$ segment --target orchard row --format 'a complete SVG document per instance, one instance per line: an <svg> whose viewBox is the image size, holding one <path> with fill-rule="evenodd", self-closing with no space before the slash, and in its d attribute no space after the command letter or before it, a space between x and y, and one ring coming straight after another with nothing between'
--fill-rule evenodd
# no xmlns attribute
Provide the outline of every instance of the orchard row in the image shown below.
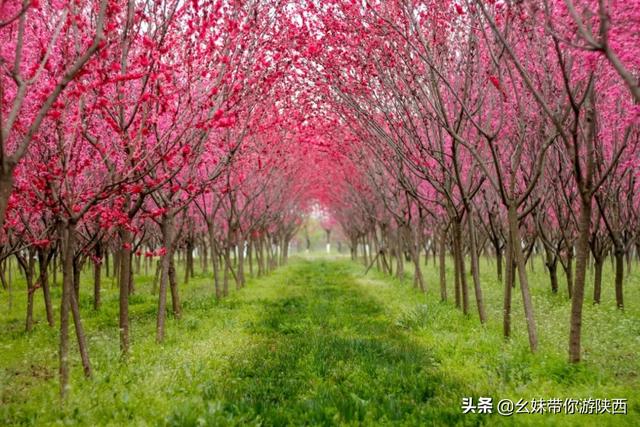
<svg viewBox="0 0 640 427"><path fill-rule="evenodd" d="M168 290L175 315L180 311L174 256L183 249L189 273L195 247L211 273L216 298L226 295L230 280L243 287L246 265L262 274L286 260L289 243L312 206L322 205L350 240L353 257L363 247L366 265L404 276L404 257L413 263L415 286L427 291L419 257L426 251L439 255L440 297L448 299L448 283L452 283L456 303L466 314L474 297L480 322L487 322L478 262L483 253L497 258L499 280L504 280L504 336L511 335L511 303L516 282L522 297L531 351L537 350L538 333L526 266L534 252L544 254L551 290L558 293L558 264L564 269L571 305L569 359L580 362L583 306L589 264L595 269L594 302L600 303L603 264L609 255L615 260L616 305L624 309L625 260L638 253L640 72L640 5L637 0L413 1L290 0L212 1L28 1L3 1L0 6L0 221L3 227L0 255L0 277L6 286L7 260L17 259L28 282L26 328L33 328L33 300L42 288L49 324L54 325L49 275L61 271L60 350L61 393L66 394L69 374L69 326L73 320L86 376L92 373L78 302L81 270L91 267L94 272L94 309L100 309L100 273L110 256L118 276L120 348L125 360L130 348L128 298L135 288L133 260L159 259L156 341L164 340ZM454 279L445 277L445 257L454 255Z"/></svg>

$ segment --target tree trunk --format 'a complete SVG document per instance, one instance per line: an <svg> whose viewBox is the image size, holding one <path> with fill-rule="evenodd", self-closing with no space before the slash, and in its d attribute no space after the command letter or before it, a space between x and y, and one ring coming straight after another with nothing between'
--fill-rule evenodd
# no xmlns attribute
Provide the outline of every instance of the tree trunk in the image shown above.
<svg viewBox="0 0 640 427"><path fill-rule="evenodd" d="M229 266L230 262L229 257L229 250L228 248L224 248L222 256L224 259L222 260L224 265L223 274L223 297L227 297L229 293Z"/></svg>
<svg viewBox="0 0 640 427"><path fill-rule="evenodd" d="M457 238L456 234L453 229L453 222L452 224L452 241L451 254L453 259L454 269L454 295L455 305L457 308L461 308L461 297L460 274L457 251Z"/></svg>
<svg viewBox="0 0 640 427"><path fill-rule="evenodd" d="M161 267L161 262L159 259L156 264L156 265L153 282L152 285L152 289L151 291L152 295L156 295L158 291L158 286L160 278L162 266Z"/></svg>
<svg viewBox="0 0 640 427"><path fill-rule="evenodd" d="M128 305L130 276L131 272L131 251L132 239L131 232L123 228L120 231L120 237L122 248L119 252L118 258L119 262L119 323L120 348L122 356L125 360L128 356L129 348L129 318L128 313L129 309Z"/></svg>
<svg viewBox="0 0 640 427"><path fill-rule="evenodd" d="M84 331L81 321L78 302L72 292L70 304L74 322L75 330L83 367L84 375L88 378L92 376L92 371L88 352L88 348Z"/></svg>
<svg viewBox="0 0 640 427"><path fill-rule="evenodd" d="M64 248L62 253L63 257L63 276L60 319L59 367L60 385L60 394L62 399L66 398L69 386L69 364L68 360L69 354L69 316L73 287L73 253L75 249L75 224L68 224L65 226L61 226L61 238L63 242Z"/></svg>
<svg viewBox="0 0 640 427"><path fill-rule="evenodd" d="M39 268L39 279L43 292L46 314L48 325L52 327L54 326L54 319L53 308L52 306L48 272L49 265L51 258L51 249L43 250L45 249L39 249L37 253L38 254Z"/></svg>
<svg viewBox="0 0 640 427"><path fill-rule="evenodd" d="M623 291L624 259L624 251L622 247L618 246L614 248L615 264L615 286L616 304L619 309L624 309Z"/></svg>
<svg viewBox="0 0 640 427"><path fill-rule="evenodd" d="M603 269L604 260L604 256L600 253L598 256L594 256L594 269L595 267L594 276L594 294L593 296L594 300L594 304L599 304L601 300L602 273Z"/></svg>
<svg viewBox="0 0 640 427"><path fill-rule="evenodd" d="M0 173L0 226L1 228L4 224L9 198L13 190L14 179L13 176L13 167L6 167L6 165L1 165L3 169L7 169Z"/></svg>
<svg viewBox="0 0 640 427"><path fill-rule="evenodd" d="M252 239L247 240L247 255L249 267L249 275L250 277L254 277L254 272L253 255L254 247Z"/></svg>
<svg viewBox="0 0 640 427"><path fill-rule="evenodd" d="M447 301L447 295L446 272L446 233L443 228L440 234L439 243L439 267L440 289L441 301Z"/></svg>
<svg viewBox="0 0 640 427"><path fill-rule="evenodd" d="M424 294L426 291L426 287L423 275L421 270L420 263L420 248L419 237L417 232L415 238L411 235L413 234L409 228L407 227L408 240L406 241L410 242L410 248L413 264L414 262L414 282Z"/></svg>
<svg viewBox="0 0 640 427"><path fill-rule="evenodd" d="M404 275L403 250L402 237L401 233L400 226L398 226L396 237L396 277L399 279L403 279Z"/></svg>
<svg viewBox="0 0 640 427"><path fill-rule="evenodd" d="M141 271L142 263L142 255L135 254L135 263L136 267L135 274L136 274L140 275ZM130 275L133 276L133 275L134 274ZM134 287L130 288L133 289L133 288Z"/></svg>
<svg viewBox="0 0 640 427"><path fill-rule="evenodd" d="M108 279L110 276L110 272L109 267L110 261L109 263L110 258L109 256L109 252L108 247L107 250L105 252L105 275Z"/></svg>
<svg viewBox="0 0 640 427"><path fill-rule="evenodd" d="M462 306L463 314L468 314L468 287L465 268L464 256L461 233L461 225L460 221L457 217L453 222L454 238L454 247L455 245L454 257L457 261L457 277L459 281L460 292L462 301Z"/></svg>
<svg viewBox="0 0 640 427"><path fill-rule="evenodd" d="M221 292L219 272L219 255L217 249L212 244L211 251L211 258L213 271L214 281L215 294L216 300L220 300L222 296Z"/></svg>
<svg viewBox="0 0 640 427"><path fill-rule="evenodd" d="M208 248L206 241L202 243L202 270L203 274L207 275L209 271L208 270L209 265L208 260L209 253Z"/></svg>
<svg viewBox="0 0 640 427"><path fill-rule="evenodd" d="M573 293L574 280L573 269L573 261L574 257L573 250L573 246L569 246L567 249L567 265L565 270L567 285L568 296L571 300Z"/></svg>
<svg viewBox="0 0 640 427"><path fill-rule="evenodd" d="M3 288L5 288L7 292L8 296L8 300L7 307L9 314L12 309L13 298L12 287L12 283L10 269L10 263L8 258L1 262L0 263L0 279L2 282ZM9 276L7 279L7 271Z"/></svg>
<svg viewBox="0 0 640 427"><path fill-rule="evenodd" d="M134 273L133 268L134 262L133 264L134 255L132 251L130 251L129 262L129 268L128 279L129 277L128 286L128 294L132 296L135 292L134 281Z"/></svg>
<svg viewBox="0 0 640 427"><path fill-rule="evenodd" d="M553 254L551 250L545 247L545 256L546 254L545 266L546 266L550 276L550 282L552 293L557 294L559 286L558 287L557 266L558 260L557 255Z"/></svg>
<svg viewBox="0 0 640 427"><path fill-rule="evenodd" d="M286 237L283 240L283 264L286 264L288 261L289 252L289 248L290 240L288 236L284 236Z"/></svg>
<svg viewBox="0 0 640 427"><path fill-rule="evenodd" d="M194 247L192 239L188 239L186 243L186 259L185 274L185 278L184 283L187 284L190 277L193 278L194 276L194 262L193 253Z"/></svg>
<svg viewBox="0 0 640 427"><path fill-rule="evenodd" d="M575 281L573 285L570 324L569 349L569 356L570 362L575 363L580 362L581 356L581 339L582 317L587 262L589 247L588 243L589 239L592 207L592 200L590 196L586 195L581 195L581 207L578 224L578 237L576 255L576 264Z"/></svg>
<svg viewBox="0 0 640 427"><path fill-rule="evenodd" d="M102 262L102 258L103 254L102 251L102 247L100 243L98 243L95 248L94 272L94 310L99 310L101 302L100 298L101 288L101 280Z"/></svg>
<svg viewBox="0 0 640 427"><path fill-rule="evenodd" d="M467 216L468 222L470 246L471 258L471 269L476 299L477 307L481 324L486 323L486 314L484 306L483 296L481 286L479 275L479 267L476 236L471 207L469 207Z"/></svg>
<svg viewBox="0 0 640 427"><path fill-rule="evenodd" d="M509 231L509 238L506 245L506 272L504 284L503 315L503 334L505 338L509 338L511 335L511 317L512 291L513 285L515 281L513 253L512 244L513 246L513 239Z"/></svg>
<svg viewBox="0 0 640 427"><path fill-rule="evenodd" d="M352 262L357 260L357 253L358 239L352 235L350 238L351 245L350 246L350 252ZM308 245L309 247L309 242Z"/></svg>
<svg viewBox="0 0 640 427"><path fill-rule="evenodd" d="M264 254L263 237L261 236L256 239L254 244L256 245L256 256L258 267L258 277L260 277L264 275Z"/></svg>
<svg viewBox="0 0 640 427"><path fill-rule="evenodd" d="M211 249L211 260L212 264L215 293L216 300L220 300L221 296L220 282L219 277L219 263L218 265L219 257L215 237L215 231L214 233L213 223L208 222L207 226L209 235L209 241Z"/></svg>
<svg viewBox="0 0 640 427"><path fill-rule="evenodd" d="M172 216L163 216L161 226L162 239L165 251L161 259L161 266L158 307L156 329L156 342L160 343L163 341L165 332L166 308L167 289L169 285L169 274L171 263L171 255L173 251L173 237L174 233Z"/></svg>
<svg viewBox="0 0 640 427"><path fill-rule="evenodd" d="M26 256L20 255L20 254L16 256L25 276L27 287L27 300L26 315L25 328L26 332L31 332L33 328L33 318L34 298L36 289L34 281L34 276L35 264L33 250L28 250Z"/></svg>
<svg viewBox="0 0 640 427"><path fill-rule="evenodd" d="M528 279L526 273L526 268L524 256L522 249L517 210L516 206L513 204L508 207L509 224L512 241L512 249L518 272L518 277L522 295L526 321L528 330L528 335L531 351L534 352L537 350L538 340L532 302L528 284Z"/></svg>
<svg viewBox="0 0 640 427"><path fill-rule="evenodd" d="M503 251L499 243L494 244L494 246L495 251L496 255L496 263L497 275L498 281L502 282L503 278Z"/></svg>
<svg viewBox="0 0 640 427"><path fill-rule="evenodd" d="M171 257L169 269L169 281L171 293L172 301L172 311L176 319L181 319L181 306L179 296L179 291L176 276L175 261L174 263L173 257Z"/></svg>
<svg viewBox="0 0 640 427"><path fill-rule="evenodd" d="M243 288L245 284L244 265L244 239L238 230L237 235L238 261L237 268L237 284L239 288Z"/></svg>
<svg viewBox="0 0 640 427"><path fill-rule="evenodd" d="M57 256L57 252L53 257L51 265L53 274L53 285L56 286L58 285L57 276L58 268L60 263L58 255Z"/></svg>

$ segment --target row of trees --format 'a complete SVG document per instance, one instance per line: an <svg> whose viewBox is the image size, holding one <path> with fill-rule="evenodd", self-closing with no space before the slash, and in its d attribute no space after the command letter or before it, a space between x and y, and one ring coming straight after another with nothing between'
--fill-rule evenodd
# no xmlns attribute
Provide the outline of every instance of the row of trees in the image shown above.
<svg viewBox="0 0 640 427"><path fill-rule="evenodd" d="M581 359L582 312L589 259L595 267L594 302L600 303L603 264L608 255L615 261L616 305L624 308L624 281L632 251L638 252L640 198L638 194L639 163L638 32L640 16L637 2L528 0L516 2L457 1L325 2L313 16L313 31L320 44L308 59L308 76L320 89L318 96L344 124L340 189L328 201L352 242L353 257L358 246L375 248L367 262L393 272L391 256L395 256L395 274L403 275L403 254L414 263L416 286L426 289L419 261L421 251L440 253L440 296L446 300L445 252L453 252L455 302L467 314L471 297L475 298L481 323L487 320L479 271L479 255L489 252L497 258L497 276L504 281L504 336L511 335L511 304L516 277L523 303L531 351L537 351L538 336L526 265L533 251L543 252L553 292L558 292L558 263L566 273L571 304L569 358L574 363Z"/></svg>
<svg viewBox="0 0 640 427"><path fill-rule="evenodd" d="M311 171L305 167L313 153L295 144L295 129L301 118L291 107L291 90L285 80L279 45L283 7L279 2L165 1L102 1L1 2L0 9L0 68L0 107L2 114L0 193L0 220L4 224L0 257L0 278L4 289L11 291L11 265L19 265L27 284L26 331L34 327L34 299L42 292L48 325L55 326L51 288L61 272L62 288L60 315L60 384L63 397L67 391L69 378L69 329L73 321L85 376L91 376L90 358L78 303L82 285L81 272L93 269L93 308L99 311L102 275L116 275L119 292L120 351L126 360L130 346L129 296L136 291L134 274L142 265L156 269L158 303L156 341L164 341L167 310L179 318L181 310L175 256L182 252L186 267L185 284L194 273L194 251L198 252L203 270L212 274L212 291L218 299L228 295L230 283L242 289L248 275L263 275L287 260L289 243L301 223Z"/></svg>
<svg viewBox="0 0 640 427"><path fill-rule="evenodd" d="M531 350L537 350L537 332L525 265L535 247L543 249L553 291L557 289L557 264L565 268L572 307L569 351L571 362L580 361L580 340L587 265L591 257L599 278L606 255L614 256L618 307L623 308L625 261L638 241L638 125L638 1L606 0L443 1L261 0L237 1L209 0L90 0L0 0L0 223L3 227L0 255L0 282L10 287L8 260L17 259L27 280L27 330L33 327L33 300L41 288L49 324L54 324L49 277L61 273L60 346L61 393L66 394L69 371L69 326L73 321L86 376L92 373L78 303L82 268L93 267L94 308L99 310L102 269L118 276L120 348L125 360L130 347L128 301L135 288L135 260L158 258L157 341L164 338L168 291L175 315L181 313L174 255L183 251L188 276L193 273L195 248L204 266L211 266L213 294L223 298L232 280L240 287L245 283L245 266L262 274L284 260L303 211L318 201L330 210L350 239L354 257L359 246L374 248L366 263L403 275L403 253L414 263L416 286L427 289L419 264L422 251L439 253L442 299L448 298L443 255L453 252L455 300L465 313L469 311L468 261L480 322L486 322L478 257L489 250L498 260L498 275L504 279L504 335L510 335L512 289L517 280L523 300ZM602 279L596 279L596 302Z"/></svg>

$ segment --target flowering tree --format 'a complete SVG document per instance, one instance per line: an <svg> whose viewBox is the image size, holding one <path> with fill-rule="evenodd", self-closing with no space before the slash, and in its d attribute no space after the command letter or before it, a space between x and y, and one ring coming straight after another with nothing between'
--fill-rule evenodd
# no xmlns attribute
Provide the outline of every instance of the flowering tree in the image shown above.
<svg viewBox="0 0 640 427"><path fill-rule="evenodd" d="M504 338L512 337L512 294L519 283L530 349L537 351L538 333L527 264L542 252L552 295L571 298L569 353L571 362L581 361L582 312L590 255L594 266L594 302L601 303L602 269L607 256L614 260L616 307L624 308L625 263L640 246L638 227L640 165L638 24L640 6L635 0L413 1L291 0L243 1L0 1L0 282L8 289L7 260L17 260L27 282L26 331L34 329L34 297L42 288L48 325L54 326L51 289L58 271L62 273L59 350L61 394L67 393L69 373L69 327L72 316L85 375L92 372L78 301L82 291L81 272L88 261L93 267L93 309L100 310L101 277L112 261L119 291L118 311L119 347L125 362L130 349L129 297L136 289L135 273L144 258L145 270L157 259L157 342L165 338L168 290L176 319L182 311L176 261L184 253L186 282L194 275L196 252L219 300L229 294L231 280L241 290L253 274L263 275L286 262L295 235L312 209L323 210L327 246L338 231L348 238L352 258L403 280L411 271L415 288L431 293L422 258L432 257L438 271L440 299L447 300L452 288L455 305L467 316L474 301L480 323L488 322L480 271L483 254L497 258L496 277L504 284L502 317ZM566 290L559 284L558 265L565 271ZM453 262L452 278L446 274L449 253Z"/></svg>

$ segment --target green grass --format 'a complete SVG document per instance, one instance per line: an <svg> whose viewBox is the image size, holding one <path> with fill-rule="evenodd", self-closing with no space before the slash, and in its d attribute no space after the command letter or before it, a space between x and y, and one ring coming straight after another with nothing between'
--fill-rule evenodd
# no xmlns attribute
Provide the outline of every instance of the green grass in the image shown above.
<svg viewBox="0 0 640 427"><path fill-rule="evenodd" d="M156 297L149 294L151 277L137 276L137 294L131 298L132 330L132 353L128 364L119 360L117 326L117 291L106 282L101 311L92 310L89 275L81 292L81 308L95 374L92 380L83 379L76 346L72 347L72 387L67 404L60 405L57 380L57 330L46 327L41 294L37 293L36 326L31 334L24 333L24 289L18 281L13 309L8 313L6 292L0 293L0 425L37 425L351 425L640 425L639 363L637 352L640 347L639 276L635 271L627 279L627 307L624 313L614 308L610 271L605 271L602 306L595 307L586 299L584 331L585 362L577 367L566 362L569 301L562 295L551 295L541 264L530 275L541 345L538 354L529 353L519 292L514 294L514 337L507 343L501 337L501 285L496 281L491 263L482 263L482 276L490 323L481 327L474 310L466 317L451 304L438 302L437 271L430 265L426 272L430 292L426 297L412 288L410 281L393 280L374 271L363 277L363 267L343 259L298 259L268 277L250 280L247 287L219 303L214 301L211 280L203 274L182 287L183 319L169 319L165 344L158 346L154 341ZM497 415L461 414L461 398L467 396L519 399L560 398L627 398L629 415Z"/></svg>

